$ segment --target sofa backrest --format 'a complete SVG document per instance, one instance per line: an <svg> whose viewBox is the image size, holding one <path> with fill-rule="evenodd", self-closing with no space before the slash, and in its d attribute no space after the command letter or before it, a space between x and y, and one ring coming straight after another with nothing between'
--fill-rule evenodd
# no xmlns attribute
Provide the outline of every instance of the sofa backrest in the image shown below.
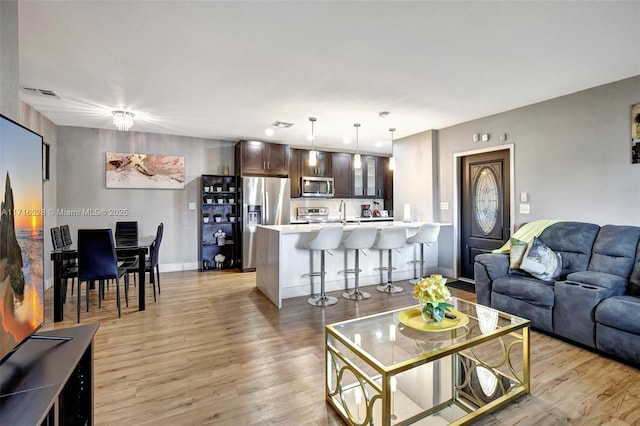
<svg viewBox="0 0 640 426"><path fill-rule="evenodd" d="M593 246L591 259L587 270L607 273L625 278L629 277L635 262L637 245L640 238L640 227L631 226L605 225L599 231Z"/></svg>
<svg viewBox="0 0 640 426"><path fill-rule="evenodd" d="M539 238L542 242L554 251L561 254L563 266L559 279L564 279L569 273L587 270L591 256L594 242L600 228L599 225L589 223L577 222L558 222L544 230Z"/></svg>

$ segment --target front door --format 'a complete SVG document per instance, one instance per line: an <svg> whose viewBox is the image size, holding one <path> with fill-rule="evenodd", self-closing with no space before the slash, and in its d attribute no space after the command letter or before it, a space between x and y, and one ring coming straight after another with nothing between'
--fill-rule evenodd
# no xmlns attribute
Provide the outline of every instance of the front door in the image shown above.
<svg viewBox="0 0 640 426"><path fill-rule="evenodd" d="M502 246L510 237L510 153L508 149L462 157L461 172L461 239L460 243L461 277L474 279L474 259L477 254L489 252L494 249Z"/></svg>

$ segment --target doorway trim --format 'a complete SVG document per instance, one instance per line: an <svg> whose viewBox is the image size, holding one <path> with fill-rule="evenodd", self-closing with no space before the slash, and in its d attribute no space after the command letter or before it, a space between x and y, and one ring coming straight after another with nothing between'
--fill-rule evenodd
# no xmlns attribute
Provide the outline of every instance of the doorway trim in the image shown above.
<svg viewBox="0 0 640 426"><path fill-rule="evenodd" d="M510 164L509 176L510 184L510 209L509 213L510 223L509 229L512 236L514 231L515 207L515 145L512 143L474 150L455 153L453 155L454 172L453 173L453 226L453 256L454 278L463 281L473 281L460 276L461 265L459 253L461 230L460 193L462 157L478 154L497 151L509 150Z"/></svg>

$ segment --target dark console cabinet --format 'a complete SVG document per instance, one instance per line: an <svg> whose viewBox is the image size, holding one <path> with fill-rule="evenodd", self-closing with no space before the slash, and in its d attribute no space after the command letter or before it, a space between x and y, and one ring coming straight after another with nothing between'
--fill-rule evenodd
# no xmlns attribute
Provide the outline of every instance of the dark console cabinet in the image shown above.
<svg viewBox="0 0 640 426"><path fill-rule="evenodd" d="M57 340L31 339L26 342L0 366L0 425L93 425L94 380L93 359L93 338L98 328L95 324L38 333L39 336L72 337L69 341Z"/></svg>

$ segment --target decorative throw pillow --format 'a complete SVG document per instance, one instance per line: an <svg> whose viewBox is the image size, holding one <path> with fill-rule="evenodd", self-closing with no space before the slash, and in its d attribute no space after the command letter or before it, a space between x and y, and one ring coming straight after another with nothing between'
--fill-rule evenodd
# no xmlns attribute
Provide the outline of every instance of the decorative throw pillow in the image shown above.
<svg viewBox="0 0 640 426"><path fill-rule="evenodd" d="M510 238L510 250L509 259L510 257L509 267L511 270L515 270L519 268L527 250L528 242L515 238Z"/></svg>
<svg viewBox="0 0 640 426"><path fill-rule="evenodd" d="M546 281L552 281L559 276L562 269L562 259L559 253L554 252L537 238L534 237L533 243L528 249L522 262L520 268L537 278Z"/></svg>

